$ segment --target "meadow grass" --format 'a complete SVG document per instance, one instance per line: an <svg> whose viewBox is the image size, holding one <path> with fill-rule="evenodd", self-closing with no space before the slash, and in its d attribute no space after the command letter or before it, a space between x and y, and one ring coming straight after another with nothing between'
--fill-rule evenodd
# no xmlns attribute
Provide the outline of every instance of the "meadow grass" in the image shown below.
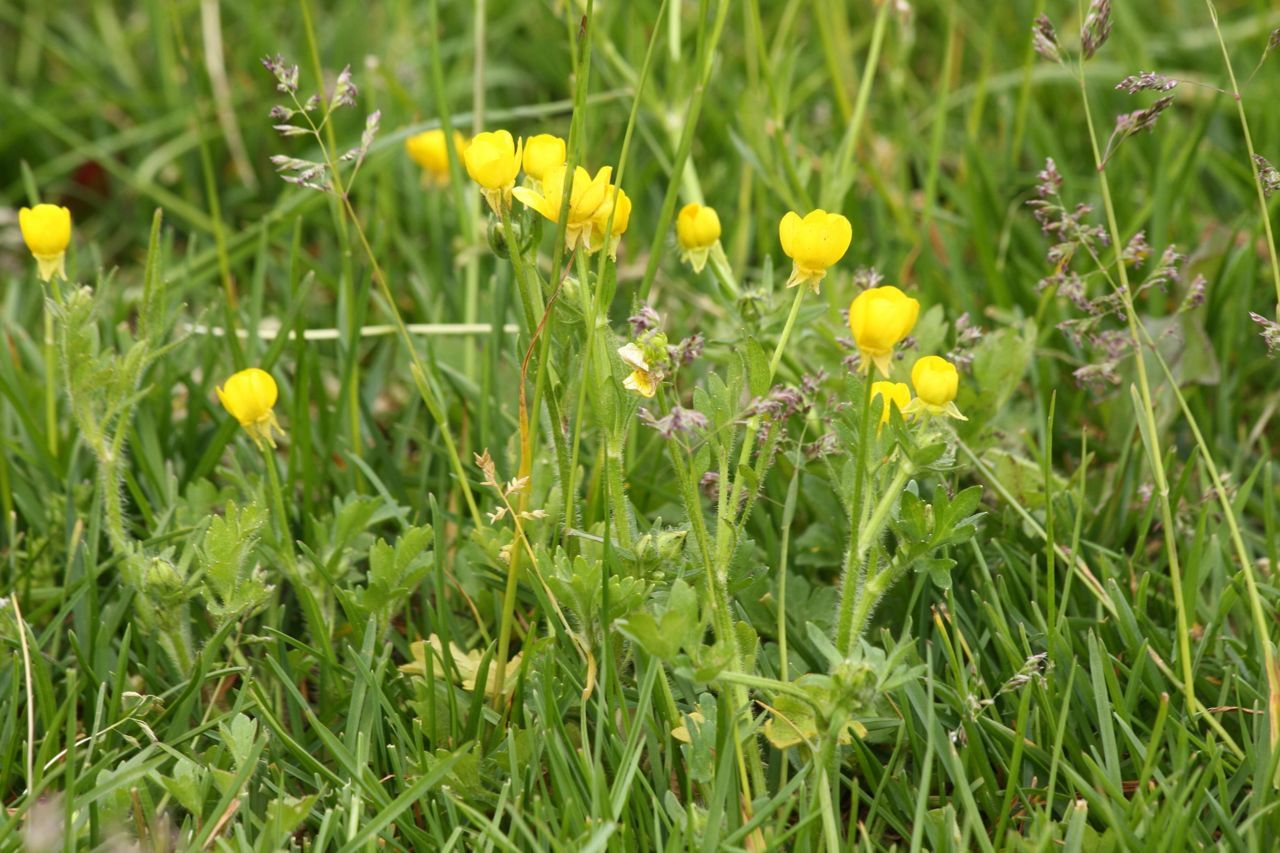
<svg viewBox="0 0 1280 853"><path fill-rule="evenodd" d="M0 362L0 580L0 849L441 850L1274 850L1280 827L1280 673L1273 652L1278 536L1275 430L1280 272L1271 220L1280 160L1280 13L1268 1L794 0L292 3L17 2L0 5L0 295L6 355ZM633 206L604 212L591 234L625 226L616 255L565 248L568 229L516 202L495 216L455 150L435 182L406 154L406 139L433 128L564 137L569 166L608 167ZM889 369L905 383L918 356L943 355L960 365L958 419L883 413L844 312L874 284L896 284L921 306ZM820 284L790 288L779 220L818 208L846 216L854 239ZM63 280L40 281L16 212L40 201L68 206L75 221ZM265 369L278 385L276 447L242 429L214 390L244 368ZM689 201L714 207L723 230L699 272L683 259L676 220ZM342 95L328 122L294 110L312 94Z"/></svg>

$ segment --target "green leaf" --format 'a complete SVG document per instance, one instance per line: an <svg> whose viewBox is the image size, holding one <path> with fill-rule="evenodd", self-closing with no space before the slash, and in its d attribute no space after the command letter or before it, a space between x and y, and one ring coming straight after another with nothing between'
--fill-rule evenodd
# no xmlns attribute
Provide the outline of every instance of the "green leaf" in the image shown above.
<svg viewBox="0 0 1280 853"><path fill-rule="evenodd" d="M252 752L257 732L257 722L242 713L236 713L229 726L224 722L219 724L219 732L224 743L231 755L235 768L240 771Z"/></svg>
<svg viewBox="0 0 1280 853"><path fill-rule="evenodd" d="M768 393L771 383L771 378L769 370L769 359L755 337L747 337L743 354L747 373L749 393L755 397L762 397Z"/></svg>
<svg viewBox="0 0 1280 853"><path fill-rule="evenodd" d="M624 633L644 648L646 652L664 661L671 661L682 648L696 647L701 624L696 591L682 579L677 578L672 585L664 611L657 617L645 611L639 611L620 621L619 626Z"/></svg>

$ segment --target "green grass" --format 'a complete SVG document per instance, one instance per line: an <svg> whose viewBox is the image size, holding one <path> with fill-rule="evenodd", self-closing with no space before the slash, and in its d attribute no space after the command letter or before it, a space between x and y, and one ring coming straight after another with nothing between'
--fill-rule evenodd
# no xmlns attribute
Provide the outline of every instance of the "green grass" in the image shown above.
<svg viewBox="0 0 1280 853"><path fill-rule="evenodd" d="M1115 3L1110 40L1078 66L1082 1L919 0L908 18L866 0L395 3L17 3L0 4L0 498L0 798L0 849L84 849L539 850L1080 850L1275 849L1280 672L1268 680L1280 554L1275 429L1280 380L1251 312L1276 318L1280 283L1249 151L1280 164L1280 56L1262 58L1280 13L1262 0L1200 0ZM450 185L424 189L403 139L440 124L568 137L571 163L611 166L635 206L616 261L564 252L555 225L518 214L505 235L458 161ZM969 421L870 427L841 312L866 281L869 267L921 300L921 317L894 375L905 382L915 355L970 350L957 402ZM316 136L279 137L267 112L283 99L259 60L278 53L299 66L303 98L350 64L360 96L318 136L334 157L357 144L366 114L380 109L381 126L347 198L282 183L269 157L322 158ZM1066 334L1082 312L1063 287L1040 288L1051 244L1028 206L1048 157L1063 175L1062 200L1105 233L1070 261L1093 299L1115 294L1093 344ZM848 216L854 243L814 295L788 290L778 220L817 206ZM698 333L706 349L647 402L622 388L629 318L649 303L672 344ZM249 365L269 370L279 384L280 447L263 454L219 404L213 388ZM16 209L40 200L72 208L69 281L43 290L18 232ZM841 576L857 533L893 583L850 648L837 648ZM1158 94L1116 92L1119 79L1144 70L1181 80L1153 131L1127 138L1098 166L1117 116L1151 105ZM672 222L695 199L720 211L723 250L700 275L681 263ZM709 426L669 440L640 420L636 405L697 408ZM751 399L822 372L799 411L761 419ZM1137 338L1099 390L1079 387L1072 373ZM1033 53L1030 24L1043 11L1056 25L1066 65ZM1173 244L1187 258L1165 286L1136 291ZM1115 248L1142 231L1152 251L1144 266L1115 265ZM1182 310L1196 275L1208 284L1204 305ZM436 657L413 644L433 635L459 653ZM506 235L532 241L522 253L494 252ZM504 503L539 517L489 519ZM475 459L486 450L496 468L491 484Z"/></svg>

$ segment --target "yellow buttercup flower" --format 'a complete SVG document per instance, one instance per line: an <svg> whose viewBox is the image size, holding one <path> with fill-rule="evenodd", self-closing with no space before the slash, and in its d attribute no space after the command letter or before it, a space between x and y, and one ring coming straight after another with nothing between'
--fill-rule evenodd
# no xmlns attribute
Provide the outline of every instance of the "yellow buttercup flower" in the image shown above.
<svg viewBox="0 0 1280 853"><path fill-rule="evenodd" d="M489 131L475 136L464 152L464 160L469 175L479 185L486 200L495 214L501 215L510 208L512 193L521 164L521 142L514 139L507 130Z"/></svg>
<svg viewBox="0 0 1280 853"><path fill-rule="evenodd" d="M814 210L802 218L794 212L788 212L780 222L779 230L780 240L785 254L794 261L793 269L786 286L793 287L806 282L816 293L828 269L842 258L848 249L852 238L851 224L844 216L820 210Z"/></svg>
<svg viewBox="0 0 1280 853"><path fill-rule="evenodd" d="M448 149L444 130L437 128L408 137L405 142L406 152L423 170L424 179L438 185L447 183L450 177ZM461 133L454 131L453 136L454 150L459 158L464 155L468 145Z"/></svg>
<svg viewBox="0 0 1280 853"><path fill-rule="evenodd" d="M66 281L65 262L65 253L70 241L72 225L70 211L65 207L49 204L38 204L33 208L22 208L19 212L19 225L25 243L37 261L40 278L48 283L55 274Z"/></svg>
<svg viewBox="0 0 1280 853"><path fill-rule="evenodd" d="M270 374L258 368L250 368L236 373L229 378L224 385L215 389L218 397L225 409L236 418L257 445L261 447L264 441L274 448L273 430L281 432L273 410L278 394L277 385Z"/></svg>
<svg viewBox="0 0 1280 853"><path fill-rule="evenodd" d="M565 235L566 247L571 250L581 245L589 245L594 227L594 218L608 197L612 172L610 167L602 167L593 178L583 167L577 167L572 178ZM515 188L513 196L552 222L558 222L562 206L566 168L561 166L547 173L539 189L524 187ZM620 233L615 220L614 233ZM628 202L627 217L630 211Z"/></svg>
<svg viewBox="0 0 1280 853"><path fill-rule="evenodd" d="M610 258L616 260L617 250L621 237L627 229L632 208L631 200L621 188L610 185L606 190L606 199L597 210L592 219L592 225L588 241L589 251L594 252L607 247ZM609 229L608 236L605 229Z"/></svg>
<svg viewBox="0 0 1280 853"><path fill-rule="evenodd" d="M912 368L911 379L917 395L905 409L904 413L922 411L932 415L948 416L961 420L968 420L953 403L958 391L959 375L955 365L943 358L931 355L918 359Z"/></svg>
<svg viewBox="0 0 1280 853"><path fill-rule="evenodd" d="M890 420L892 408L896 407L900 413L905 412L911 400L911 393L909 387L904 383L885 381L877 381L872 384L871 391L871 399L874 400L878 395L883 401L883 408L880 418L879 426L882 428Z"/></svg>
<svg viewBox="0 0 1280 853"><path fill-rule="evenodd" d="M566 143L564 139L550 134L540 134L532 137L525 142L523 156L523 166L525 173L537 182L541 182L551 170L566 165Z"/></svg>
<svg viewBox="0 0 1280 853"><path fill-rule="evenodd" d="M919 313L919 301L907 296L895 286L887 285L865 290L854 299L849 309L849 326L862 358L861 370L868 371L873 362L883 376L888 376L893 348L913 330Z"/></svg>
<svg viewBox="0 0 1280 853"><path fill-rule="evenodd" d="M676 225L677 240L680 247L682 260L690 264L695 272L701 272L705 266L710 252L721 236L721 224L717 213L713 208L695 203L689 203L682 208L677 216Z"/></svg>

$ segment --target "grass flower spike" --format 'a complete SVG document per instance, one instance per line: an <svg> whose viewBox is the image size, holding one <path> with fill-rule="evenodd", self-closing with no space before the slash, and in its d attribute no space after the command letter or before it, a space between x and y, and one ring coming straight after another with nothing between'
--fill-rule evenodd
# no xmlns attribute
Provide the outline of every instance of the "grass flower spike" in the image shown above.
<svg viewBox="0 0 1280 853"><path fill-rule="evenodd" d="M786 287L794 287L803 283L809 285L816 294L829 268L840 260L848 250L852 237L851 223L843 216L818 209L811 212L802 218L794 212L788 212L780 222L779 230L780 240L785 254L794 261L793 269Z"/></svg>
<svg viewBox="0 0 1280 853"><path fill-rule="evenodd" d="M521 164L521 145L506 129L490 132L483 132L474 137L464 154L465 164L469 175L481 187L483 195L494 213L500 216L510 208L512 193Z"/></svg>
<svg viewBox="0 0 1280 853"><path fill-rule="evenodd" d="M906 384L887 381L878 381L873 383L871 390L871 396L873 400L879 395L883 400L883 409L880 417L879 428L887 424L891 416L891 409L896 407L900 413L905 413L912 399L910 389Z"/></svg>
<svg viewBox="0 0 1280 853"><path fill-rule="evenodd" d="M448 182L450 175L448 154L445 131L437 128L408 137L405 142L406 150L409 155L423 170L424 180L435 185L442 185ZM464 156L468 145L461 133L455 131L453 135L454 149L458 156Z"/></svg>
<svg viewBox="0 0 1280 853"><path fill-rule="evenodd" d="M37 261L41 279L47 283L56 275L66 280L65 263L65 253L70 241L72 224L69 210L65 207L49 204L39 204L32 208L22 208L19 212L19 225L25 243Z"/></svg>
<svg viewBox="0 0 1280 853"><path fill-rule="evenodd" d="M258 368L250 368L232 375L224 385L215 389L219 399L226 410L235 417L257 445L261 447L264 441L274 448L273 431L282 432L272 410L278 395L277 385L270 374Z"/></svg>
<svg viewBox="0 0 1280 853"><path fill-rule="evenodd" d="M873 362L881 375L888 377L894 347L912 331L919 315L919 301L907 296L897 287L886 285L865 290L854 299L849 309L849 327L862 358L862 370L867 371Z"/></svg>
<svg viewBox="0 0 1280 853"><path fill-rule="evenodd" d="M575 169L572 180L565 235L566 247L571 250L590 243L596 214L609 196L609 184L612 174L611 167L602 167L594 178L581 166ZM566 168L561 166L547 173L539 189L519 187L514 190L514 197L552 222L558 222L562 206ZM620 233L615 220L615 233Z"/></svg>
<svg viewBox="0 0 1280 853"><path fill-rule="evenodd" d="M920 411L937 416L946 416L962 420L968 420L953 403L958 391L959 375L955 365L943 358L931 355L918 359L912 369L911 378L917 396L904 410L904 414Z"/></svg>
<svg viewBox="0 0 1280 853"><path fill-rule="evenodd" d="M677 216L676 225L677 240L681 253L681 259L690 265L695 272L701 272L705 266L711 249L721 237L721 224L717 213L713 208L694 203L684 205Z"/></svg>
<svg viewBox="0 0 1280 853"><path fill-rule="evenodd" d="M617 248L621 238L627 229L632 208L631 200L620 187L609 186L606 191L606 199L597 210L593 218L588 243L591 253L606 247L611 259L616 260ZM606 236L606 228L609 232Z"/></svg>
<svg viewBox="0 0 1280 853"><path fill-rule="evenodd" d="M566 161L566 143L564 139L550 134L540 134L532 137L525 142L523 154L523 167L526 174L534 180L541 183L551 171L564 166Z"/></svg>

